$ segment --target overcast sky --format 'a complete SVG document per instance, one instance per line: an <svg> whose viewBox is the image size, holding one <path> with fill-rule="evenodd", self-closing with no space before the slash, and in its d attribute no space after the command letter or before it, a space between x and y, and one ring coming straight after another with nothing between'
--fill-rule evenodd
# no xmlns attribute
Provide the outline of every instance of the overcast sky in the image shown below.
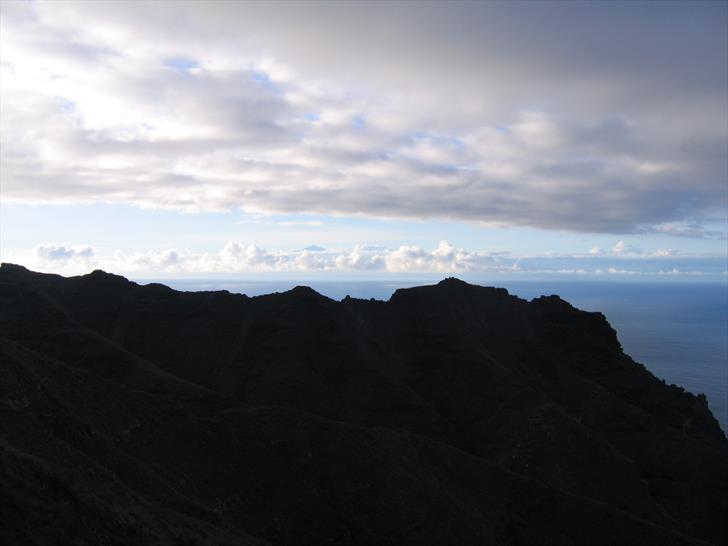
<svg viewBox="0 0 728 546"><path fill-rule="evenodd" d="M98 267L133 275L240 274L271 271L338 275L433 272L556 272L563 274L726 275L728 191L728 2L612 2L338 3L3 1L0 34L1 89L0 258L48 271L83 272Z"/></svg>

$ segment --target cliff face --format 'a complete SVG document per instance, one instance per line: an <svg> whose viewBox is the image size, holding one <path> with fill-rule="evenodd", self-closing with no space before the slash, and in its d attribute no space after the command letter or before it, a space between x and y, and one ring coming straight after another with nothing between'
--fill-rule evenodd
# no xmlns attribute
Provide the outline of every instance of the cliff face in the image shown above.
<svg viewBox="0 0 728 546"><path fill-rule="evenodd" d="M180 293L158 284L142 286L103 272L70 278L35 273L4 263L0 270L0 455L3 459L0 508L13 516L0 534L26 544L43 543L42 529L53 529L53 536L101 538L100 542L342 544L534 544L685 544L727 541L724 514L728 512L728 443L703 399L663 383L623 353L615 333L601 314L579 311L554 295L526 302L500 289L477 287L450 278L436 285L396 291L390 301L330 300L305 287L254 298L222 292Z"/></svg>

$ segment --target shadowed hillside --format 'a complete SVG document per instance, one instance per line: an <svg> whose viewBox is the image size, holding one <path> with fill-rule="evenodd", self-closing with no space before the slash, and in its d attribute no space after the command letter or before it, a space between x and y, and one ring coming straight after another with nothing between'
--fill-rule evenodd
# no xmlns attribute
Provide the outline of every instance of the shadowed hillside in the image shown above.
<svg viewBox="0 0 728 546"><path fill-rule="evenodd" d="M400 290L387 302L347 298L337 303L306 287L255 298L224 292L177 292L159 284L142 286L102 271L71 278L36 273L4 263L0 268L0 505L5 523L0 530L0 543L39 544L131 544L723 544L728 538L724 514L728 512L728 443L703 398L665 384L622 352L614 331L601 314L581 312L554 295L525 302L502 289L479 287L449 278L436 285Z"/></svg>

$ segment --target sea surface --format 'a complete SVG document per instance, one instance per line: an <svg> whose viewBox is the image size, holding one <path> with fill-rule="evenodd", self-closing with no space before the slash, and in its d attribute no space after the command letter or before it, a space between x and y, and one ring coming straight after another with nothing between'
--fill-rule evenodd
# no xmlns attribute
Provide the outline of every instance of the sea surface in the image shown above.
<svg viewBox="0 0 728 546"><path fill-rule="evenodd" d="M678 385L695 394L705 393L709 406L724 430L728 432L728 283L665 283L569 281L520 281L478 283L506 287L510 293L529 300L540 295L557 294L580 309L604 313L617 334L626 353L649 369L657 377ZM178 290L226 290L251 296L286 291L298 284L307 284L325 296L338 300L346 296L387 300L396 289L428 283L420 281L405 282L365 281L312 281L304 283L297 281L253 281L249 282L197 280L165 280L164 283Z"/></svg>

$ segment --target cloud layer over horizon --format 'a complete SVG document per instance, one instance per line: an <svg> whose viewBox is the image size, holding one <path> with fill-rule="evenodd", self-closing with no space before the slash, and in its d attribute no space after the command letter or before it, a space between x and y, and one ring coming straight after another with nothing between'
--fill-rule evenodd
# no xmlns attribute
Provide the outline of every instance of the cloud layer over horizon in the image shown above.
<svg viewBox="0 0 728 546"><path fill-rule="evenodd" d="M89 245L66 245L51 243L40 243L23 255L13 256L8 260L38 271L69 275L84 274L97 269L138 278L147 275L207 277L217 275L283 273L306 277L312 274L331 272L346 274L432 275L457 274L465 275L502 274L515 278L535 274L553 276L625 276L678 276L727 278L728 268L725 259L714 256L687 255L668 249L646 252L618 240L611 249L603 250L596 247L582 254L566 254L518 255L508 252L475 251L456 247L443 239L434 249L430 250L417 246L405 245L394 248L375 245L357 245L351 248L326 249L314 245L294 251L270 250L253 243L229 241L217 252L196 252L186 248L172 248L157 250L116 251L102 255Z"/></svg>
<svg viewBox="0 0 728 546"><path fill-rule="evenodd" d="M377 10L360 3L181 3L3 2L2 7L1 199L37 203L107 202L191 211L239 209L249 213L318 214L382 218L441 219L505 226L606 233L654 233L713 238L724 237L703 224L726 218L728 122L728 36L726 3L530 3L388 4ZM439 249L416 256L400 249L383 256L352 251L340 258L347 267L382 267L394 271L398 263L457 264L488 263L489 258L473 252L454 258ZM282 256L258 255L255 250L226 246L216 259L224 263L275 264ZM146 260L163 268L173 255L124 257L123 261ZM294 260L320 260L311 254Z"/></svg>

